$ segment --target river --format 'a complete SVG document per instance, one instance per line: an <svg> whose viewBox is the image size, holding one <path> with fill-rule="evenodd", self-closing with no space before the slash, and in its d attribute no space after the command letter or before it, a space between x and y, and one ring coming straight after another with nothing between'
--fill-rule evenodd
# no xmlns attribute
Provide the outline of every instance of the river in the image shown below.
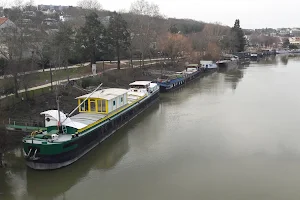
<svg viewBox="0 0 300 200"><path fill-rule="evenodd" d="M289 200L298 199L300 195L300 117L300 95L298 86L300 86L300 58L275 57L264 60L257 63L220 73L216 73L195 81L175 92L161 95L160 102L152 107L86 156L70 166L59 170L42 172L29 169L24 165L20 148L5 155L9 165L6 169L0 169L0 200L6 200L81 200L85 199L90 200L102 199L109 200L125 199L132 200L139 199L148 200L167 199L248 200L258 199L269 200Z"/></svg>

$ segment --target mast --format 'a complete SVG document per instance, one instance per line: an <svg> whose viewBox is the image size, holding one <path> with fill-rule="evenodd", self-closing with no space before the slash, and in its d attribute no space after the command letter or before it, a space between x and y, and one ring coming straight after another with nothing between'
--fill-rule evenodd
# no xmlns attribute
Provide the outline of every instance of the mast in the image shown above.
<svg viewBox="0 0 300 200"><path fill-rule="evenodd" d="M60 106L59 103L60 105L59 97L60 99L59 94L59 85L60 83L58 78L56 86L56 99L58 114L58 130L60 133L61 121L60 110ZM59 48L58 61L58 70L60 70L61 63L60 62L60 50ZM57 70L56 71L57 73Z"/></svg>
<svg viewBox="0 0 300 200"><path fill-rule="evenodd" d="M61 125L60 121L61 122L60 110L59 101L59 95L57 95L56 98L57 107L58 113L58 124L59 128Z"/></svg>

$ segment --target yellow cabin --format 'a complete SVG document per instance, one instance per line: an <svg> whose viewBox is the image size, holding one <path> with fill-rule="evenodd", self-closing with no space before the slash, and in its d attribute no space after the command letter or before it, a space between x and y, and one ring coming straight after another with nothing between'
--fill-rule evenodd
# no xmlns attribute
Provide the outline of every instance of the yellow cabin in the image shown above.
<svg viewBox="0 0 300 200"><path fill-rule="evenodd" d="M79 112L84 113L96 113L107 114L116 110L126 105L127 105L127 96L128 90L124 89L113 88L109 88L94 92L91 96L91 94L88 94L75 98L78 99L78 105L80 105L88 96L88 98L79 108Z"/></svg>

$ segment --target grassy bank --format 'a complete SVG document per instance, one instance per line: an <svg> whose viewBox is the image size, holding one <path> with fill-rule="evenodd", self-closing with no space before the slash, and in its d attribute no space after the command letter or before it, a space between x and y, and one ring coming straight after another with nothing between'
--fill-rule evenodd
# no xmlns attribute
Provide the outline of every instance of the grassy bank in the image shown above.
<svg viewBox="0 0 300 200"><path fill-rule="evenodd" d="M1 114L0 119L0 123L9 118L17 120L30 120L40 121L44 119L39 115L43 111L51 109L57 109L55 92L54 94L49 87L27 92L27 97L25 93L20 94L19 99L12 96L6 98L0 101ZM127 68L120 70L112 70L90 78L86 78L76 81L77 84L83 88L91 86L96 86L103 82L103 87L110 87L127 88L129 83L138 80L147 80L151 81L159 77L157 75L153 75L150 70L161 70L162 66L160 63L155 65L143 68ZM77 105L76 97L86 93L69 85L60 86L61 96L60 100L61 104L60 105L63 111L68 112L74 109ZM183 63L180 63L175 66L167 65L169 66L163 66L165 70L177 71L183 69ZM77 74L74 70L73 72L78 76L82 76L84 74ZM105 67L116 67L113 64ZM97 67L101 67L101 63L99 63ZM65 71L61 76L66 75Z"/></svg>
<svg viewBox="0 0 300 200"><path fill-rule="evenodd" d="M28 88L50 83L51 79L51 75L49 71L45 71L47 72L38 72L36 73L19 76L18 78L20 81L20 88L18 89L24 89L24 84L21 83L25 81ZM71 68L55 70L52 71L52 81L62 80L70 78L76 78L85 75L91 74L92 72L91 68L88 66L82 66L84 67L75 68ZM116 63L109 64L111 63L105 63L104 68L102 63L98 63L97 66L97 72L101 72L101 71L117 67ZM0 80L0 85L4 86L5 87L12 87L13 79L12 77L8 78L7 78ZM122 65L122 67L129 67L126 65Z"/></svg>

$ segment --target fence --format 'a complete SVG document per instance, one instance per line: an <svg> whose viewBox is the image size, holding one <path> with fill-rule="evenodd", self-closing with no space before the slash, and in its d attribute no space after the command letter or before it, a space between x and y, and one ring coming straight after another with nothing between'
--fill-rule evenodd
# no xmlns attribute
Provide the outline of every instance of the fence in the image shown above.
<svg viewBox="0 0 300 200"><path fill-rule="evenodd" d="M7 121L3 121L3 123L7 130L17 131L32 132L30 131L41 130L42 128L42 130L46 129L44 127L44 122L40 121L36 121L32 120L31 121L27 120L28 121L17 119L13 119L9 118Z"/></svg>

